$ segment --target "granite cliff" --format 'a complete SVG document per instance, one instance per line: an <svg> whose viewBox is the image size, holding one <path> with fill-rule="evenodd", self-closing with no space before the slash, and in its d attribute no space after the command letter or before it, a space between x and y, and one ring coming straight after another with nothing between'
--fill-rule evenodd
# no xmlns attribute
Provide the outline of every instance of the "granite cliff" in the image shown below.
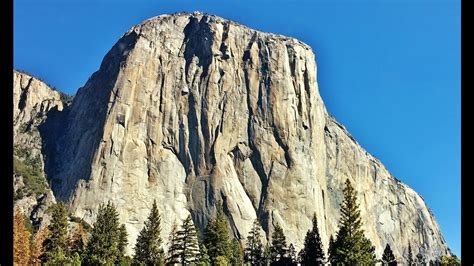
<svg viewBox="0 0 474 266"><path fill-rule="evenodd" d="M301 249L306 231L310 228L312 215L316 212L323 244L327 250L330 235L336 233L344 181L349 178L357 191L366 235L376 247L376 253L379 258L386 243L390 244L397 258L407 257L408 242L412 244L414 255L420 251L429 259L450 253L437 223L422 198L414 191L391 175L383 165L360 146L341 124L329 115L319 94L314 51L309 46L293 38L257 31L219 17L197 13L153 17L127 31L105 56L100 67L77 93L69 106L58 105L39 127L46 172L56 198L67 201L72 214L92 223L100 203L110 200L115 203L130 235L129 253L155 198L162 215L163 238L167 239L173 222L180 223L190 213L196 225L202 230L215 210L216 201L222 201L234 236L244 241L254 220L259 218L268 239L276 222L283 227L289 243L294 243L297 250Z"/></svg>

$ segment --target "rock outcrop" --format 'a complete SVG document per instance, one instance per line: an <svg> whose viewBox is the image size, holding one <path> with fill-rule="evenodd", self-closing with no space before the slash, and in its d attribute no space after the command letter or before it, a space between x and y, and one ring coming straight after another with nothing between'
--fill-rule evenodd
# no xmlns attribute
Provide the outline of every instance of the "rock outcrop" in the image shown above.
<svg viewBox="0 0 474 266"><path fill-rule="evenodd" d="M54 195L48 185L44 172L43 153L42 155L43 142L38 127L43 124L49 113L63 111L64 104L60 93L52 89L43 82L23 72L14 71L13 76L14 85L13 92L13 116L14 148L14 171L13 175L14 183L14 207L19 209L24 213L29 216L34 226L41 226L43 219L50 219L46 213L47 208L56 202Z"/></svg>
<svg viewBox="0 0 474 266"><path fill-rule="evenodd" d="M162 233L165 240L174 222L180 223L190 212L196 225L202 230L215 210L216 201L222 201L234 236L244 241L254 220L259 218L268 239L277 222L283 227L289 243L294 243L297 250L301 248L306 231L310 228L312 215L316 212L323 244L327 250L330 235L336 233L344 181L349 178L357 190L366 236L376 245L376 252L379 258L386 243L390 244L397 258L405 257L410 242L416 255L419 250L428 258L450 253L433 216L420 196L392 176L379 161L363 150L344 128L328 115L318 90L315 55L309 46L293 38L257 31L215 16L194 13L157 16L144 22L127 31L105 57L99 69L77 93L72 103L66 110L47 119L42 130L45 142L46 170L57 198L69 202L71 213L90 222L94 220L100 203L110 200L117 205L121 221L125 223L130 236L129 253L155 198L162 216Z"/></svg>

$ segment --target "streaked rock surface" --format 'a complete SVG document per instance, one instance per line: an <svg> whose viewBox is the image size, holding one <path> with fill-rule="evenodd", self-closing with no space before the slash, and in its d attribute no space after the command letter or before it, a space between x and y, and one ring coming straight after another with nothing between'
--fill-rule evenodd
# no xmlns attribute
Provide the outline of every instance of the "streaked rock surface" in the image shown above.
<svg viewBox="0 0 474 266"><path fill-rule="evenodd" d="M409 242L417 255L419 247L428 259L449 252L438 225L422 198L410 188L393 177L379 161L363 150L344 128L328 115L318 90L315 57L311 48L298 40L284 36L260 32L215 16L194 13L167 15L151 18L127 31L105 57L99 69L78 92L70 106L47 121L42 132L55 132L47 135L47 172L57 198L68 201L71 212L89 222L94 220L100 203L110 200L117 205L120 217L130 235L129 253L155 198L162 216L162 236L166 241L173 222L181 223L190 212L198 227L203 230L218 200L222 201L234 235L244 241L255 218L259 218L268 238L277 222L283 227L289 243L294 243L297 250L301 249L306 231L310 228L312 215L316 212L323 244L327 250L330 235L336 233L344 181L349 178L357 190L366 235L375 244L377 256L381 256L386 243L390 244L397 259L406 256Z"/></svg>

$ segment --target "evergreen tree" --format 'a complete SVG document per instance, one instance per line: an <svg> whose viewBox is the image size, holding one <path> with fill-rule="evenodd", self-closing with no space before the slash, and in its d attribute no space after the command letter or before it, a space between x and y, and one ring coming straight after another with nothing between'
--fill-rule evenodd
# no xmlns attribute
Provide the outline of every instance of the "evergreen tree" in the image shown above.
<svg viewBox="0 0 474 266"><path fill-rule="evenodd" d="M265 246L263 255L264 265L269 265L271 262L271 250L269 245L268 242Z"/></svg>
<svg viewBox="0 0 474 266"><path fill-rule="evenodd" d="M117 260L117 264L121 264L119 265L125 264L126 259L125 250L125 249L128 244L128 234L126 230L126 228L124 224L123 224L119 227L118 232L118 247L119 257Z"/></svg>
<svg viewBox="0 0 474 266"><path fill-rule="evenodd" d="M291 261L291 262L296 264L297 262L297 258L296 251L293 245L294 244L290 244L289 248L288 249L288 256Z"/></svg>
<svg viewBox="0 0 474 266"><path fill-rule="evenodd" d="M160 234L161 234L161 218L155 201L154 200L151 211L148 217L144 227L139 233L135 247L135 252L134 261L137 263L141 263L147 265L162 265L164 258L164 252L161 247L162 241Z"/></svg>
<svg viewBox="0 0 474 266"><path fill-rule="evenodd" d="M87 245L85 260L86 264L99 265L110 265L116 263L116 261L120 259L119 242L119 217L115 206L110 201L106 204L100 204L96 220L93 226L91 237Z"/></svg>
<svg viewBox="0 0 474 266"><path fill-rule="evenodd" d="M240 244L238 240L234 238L231 243L232 253L231 264L234 265L243 265L243 261L242 250Z"/></svg>
<svg viewBox="0 0 474 266"><path fill-rule="evenodd" d="M215 261L216 261L214 265L219 266L228 266L229 264L229 263L226 257L224 256L219 256L217 257L216 257Z"/></svg>
<svg viewBox="0 0 474 266"><path fill-rule="evenodd" d="M440 259L439 264L443 266L456 266L461 265L461 261L455 255L453 256L442 256Z"/></svg>
<svg viewBox="0 0 474 266"><path fill-rule="evenodd" d="M286 238L284 234L283 230L278 224L274 227L274 231L272 235L272 239L270 249L271 263L275 263L280 261L287 257L288 248L287 247Z"/></svg>
<svg viewBox="0 0 474 266"><path fill-rule="evenodd" d="M71 262L70 258L68 258L68 245L67 228L68 224L67 217L67 210L64 204L62 202L52 206L52 210L51 221L48 227L49 234L43 243L44 252L41 258L42 262L44 263L53 265L58 264L66 264Z"/></svg>
<svg viewBox="0 0 474 266"><path fill-rule="evenodd" d="M26 228L25 223L25 218L24 214L17 210L16 210L14 214L13 225L13 261L15 265L28 265L30 258L30 237L31 235Z"/></svg>
<svg viewBox="0 0 474 266"><path fill-rule="evenodd" d="M316 214L314 214L312 221L312 229L308 231L305 237L304 247L302 254L302 259L301 263L304 265L322 265L325 259L325 255L323 250L320 236L317 224Z"/></svg>
<svg viewBox="0 0 474 266"><path fill-rule="evenodd" d="M253 265L259 265L263 263L263 246L261 240L260 229L260 225L257 219L254 222L248 237L247 238L247 242L245 250L245 262L247 262Z"/></svg>
<svg viewBox="0 0 474 266"><path fill-rule="evenodd" d="M166 264L168 265L179 264L180 262L180 255L181 245L178 234L178 227L176 223L173 223L169 238L169 242L168 255L166 259Z"/></svg>
<svg viewBox="0 0 474 266"><path fill-rule="evenodd" d="M215 264L217 256L221 256L225 257L227 262L231 261L232 253L230 235L228 229L228 223L224 213L222 205L219 202L217 205L217 216L209 221L204 233L204 243L208 249L208 253L210 257L212 263Z"/></svg>
<svg viewBox="0 0 474 266"><path fill-rule="evenodd" d="M335 260L334 261L335 247L336 249L334 239L332 235L331 234L329 242L328 255L329 261L332 265L333 264Z"/></svg>
<svg viewBox="0 0 474 266"><path fill-rule="evenodd" d="M414 265L413 255L412 252L411 245L409 242L408 251L408 266L410 266Z"/></svg>
<svg viewBox="0 0 474 266"><path fill-rule="evenodd" d="M189 215L184 221L181 230L178 231L178 239L180 246L180 259L181 263L185 265L197 262L199 258L199 250L197 232L192 220L191 215Z"/></svg>
<svg viewBox="0 0 474 266"><path fill-rule="evenodd" d="M201 266L207 266L211 265L210 259L208 255L206 246L203 244L201 244L200 247L200 254L199 261L198 265Z"/></svg>
<svg viewBox="0 0 474 266"><path fill-rule="evenodd" d="M395 259L395 257L391 248L389 244L386 244L382 258L382 265L386 265L391 266L397 265L397 263Z"/></svg>
<svg viewBox="0 0 474 266"><path fill-rule="evenodd" d="M341 219L339 223L339 229L334 246L334 254L331 254L332 260L335 264L339 264L354 265L358 264L371 265L375 265L375 248L370 241L370 240L365 237L364 232L361 228L362 223L356 193L349 180L347 178L345 185L346 185L343 191L344 197L341 207Z"/></svg>
<svg viewBox="0 0 474 266"><path fill-rule="evenodd" d="M298 252L298 256L297 263L300 263L300 265L303 265L302 260L303 262L304 250L302 249Z"/></svg>

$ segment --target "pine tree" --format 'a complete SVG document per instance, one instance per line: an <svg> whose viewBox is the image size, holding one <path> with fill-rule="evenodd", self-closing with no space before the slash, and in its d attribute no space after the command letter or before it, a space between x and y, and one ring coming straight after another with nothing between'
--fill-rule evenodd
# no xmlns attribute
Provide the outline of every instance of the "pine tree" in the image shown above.
<svg viewBox="0 0 474 266"><path fill-rule="evenodd" d="M454 255L452 256L443 256L440 258L439 265L446 266L456 266L461 265L461 261L457 258L458 257Z"/></svg>
<svg viewBox="0 0 474 266"><path fill-rule="evenodd" d="M181 263L185 265L198 262L199 256L199 250L197 232L192 220L191 215L189 215L184 221L180 231L178 231L178 241L180 245L179 255Z"/></svg>
<svg viewBox="0 0 474 266"><path fill-rule="evenodd" d="M334 257L335 251L335 242L333 237L331 234L329 242L328 255L329 261L332 265L333 264L335 260L334 259L335 255Z"/></svg>
<svg viewBox="0 0 474 266"><path fill-rule="evenodd" d="M263 263L263 246L261 240L260 229L260 225L257 219L254 222L248 237L247 238L247 242L245 250L245 262L247 262L253 265L259 265Z"/></svg>
<svg viewBox="0 0 474 266"><path fill-rule="evenodd" d="M305 239L303 251L302 256L302 265L321 265L324 263L325 257L318 228L316 214L314 214L312 221L312 229L307 232Z"/></svg>
<svg viewBox="0 0 474 266"><path fill-rule="evenodd" d="M43 242L44 253L41 259L43 263L50 264L66 264L71 262L70 258L68 256L68 247L67 228L68 224L67 217L67 210L64 204L62 202L57 204L52 207L52 211L51 222L48 226L49 235Z"/></svg>
<svg viewBox="0 0 474 266"><path fill-rule="evenodd" d="M181 245L179 240L178 231L178 227L176 223L174 223L171 230L168 243L169 243L168 254L167 258L166 259L166 265L180 264L180 253Z"/></svg>
<svg viewBox="0 0 474 266"><path fill-rule="evenodd" d="M114 205L110 201L106 204L108 205L100 204L96 220L93 226L91 237L87 245L85 260L87 264L97 265L110 264L114 264L120 257L120 253L118 248L119 244L119 219L117 211Z"/></svg>
<svg viewBox="0 0 474 266"><path fill-rule="evenodd" d="M286 238L284 234L283 230L278 224L274 227L274 231L272 235L272 239L270 249L271 259L271 263L280 262L278 261L282 260L287 257L288 248L287 247Z"/></svg>
<svg viewBox="0 0 474 266"><path fill-rule="evenodd" d="M208 253L213 264L216 263L216 258L219 256L225 257L227 262L231 261L232 255L231 242L228 228L229 228L227 220L223 211L223 206L219 202L217 205L217 217L211 218L205 230L204 237L204 243L208 249Z"/></svg>
<svg viewBox="0 0 474 266"><path fill-rule="evenodd" d="M207 266L211 265L210 259L208 255L206 246L203 244L201 244L200 249L200 254L199 261L198 265L201 266Z"/></svg>
<svg viewBox="0 0 474 266"><path fill-rule="evenodd" d="M409 242L408 251L408 266L410 266L414 265L413 255L412 252L411 245Z"/></svg>
<svg viewBox="0 0 474 266"><path fill-rule="evenodd" d="M395 257L391 248L389 244L386 244L382 258L382 265L386 265L390 266L398 264L397 263L395 259Z"/></svg>
<svg viewBox="0 0 474 266"><path fill-rule="evenodd" d="M14 214L13 227L13 241L14 239L13 246L13 261L15 265L28 265L30 258L30 237L31 235L26 228L25 224L26 220L24 214L17 210Z"/></svg>
<svg viewBox="0 0 474 266"><path fill-rule="evenodd" d="M288 256L292 263L296 264L297 262L297 258L296 251L293 245L294 244L290 244L289 248L288 249Z"/></svg>
<svg viewBox="0 0 474 266"><path fill-rule="evenodd" d="M155 201L154 200L152 208L144 227L139 233L135 247L135 252L134 261L138 263L143 263L147 265L162 265L164 258L164 252L161 247L162 241L160 234L161 234L161 218Z"/></svg>
<svg viewBox="0 0 474 266"><path fill-rule="evenodd" d="M271 262L271 251L270 246L267 241L267 244L265 246L263 256L264 265L269 265Z"/></svg>
<svg viewBox="0 0 474 266"><path fill-rule="evenodd" d="M124 262L126 259L125 251L126 247L128 244L128 234L126 230L126 228L124 224L123 224L119 227L118 232L118 248L119 256L117 260L117 263L120 264L124 264Z"/></svg>
<svg viewBox="0 0 474 266"><path fill-rule="evenodd" d="M334 245L334 254L331 254L333 262L336 264L356 265L354 264L375 265L375 248L370 241L370 240L365 237L364 232L361 228L362 224L359 207L357 203L357 194L347 178L345 185L346 185L343 191L344 197L341 207L341 219L339 223L339 230Z"/></svg>
<svg viewBox="0 0 474 266"><path fill-rule="evenodd" d="M242 250L240 244L238 240L234 238L231 243L232 252L232 256L231 261L230 261L232 265L243 265L243 261Z"/></svg>
<svg viewBox="0 0 474 266"><path fill-rule="evenodd" d="M229 263L228 259L224 256L217 256L215 260L215 264L212 265L221 266L228 266L229 264Z"/></svg>

